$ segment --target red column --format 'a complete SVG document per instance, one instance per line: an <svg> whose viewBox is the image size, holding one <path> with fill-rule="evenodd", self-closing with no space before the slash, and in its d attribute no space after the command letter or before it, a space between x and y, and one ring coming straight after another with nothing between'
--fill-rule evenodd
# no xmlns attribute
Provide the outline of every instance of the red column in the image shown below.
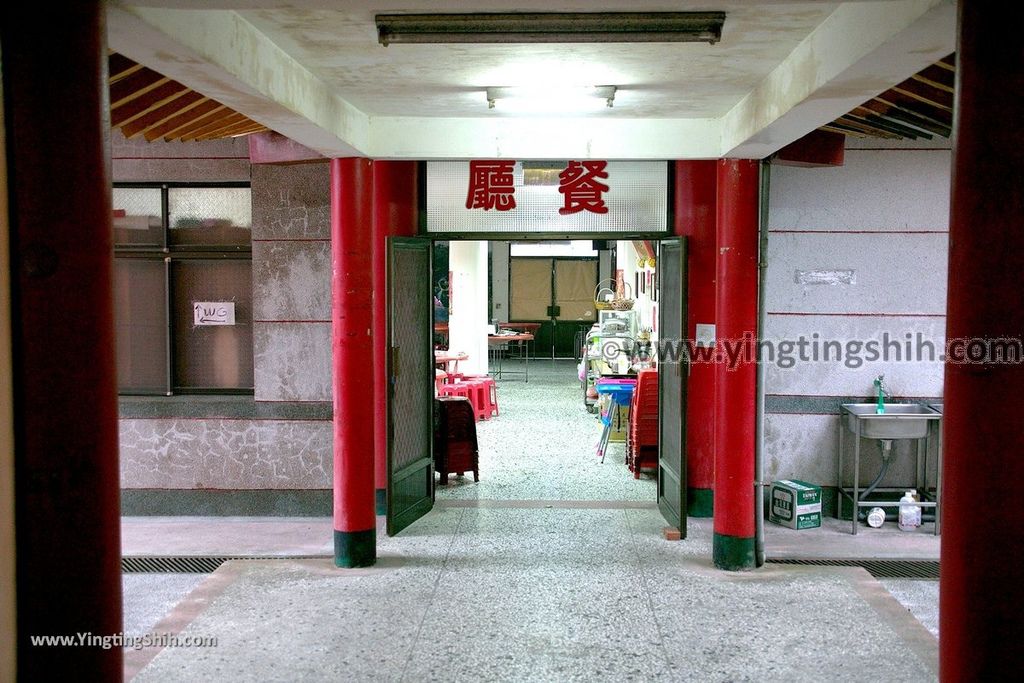
<svg viewBox="0 0 1024 683"><path fill-rule="evenodd" d="M755 521L754 488L755 470L756 356L759 226L759 161L724 159L717 162L717 231L716 334L718 351L727 357L717 365L713 557L716 567L730 571L755 568ZM736 360L729 362L728 354L735 354Z"/></svg>
<svg viewBox="0 0 1024 683"><path fill-rule="evenodd" d="M696 324L714 324L716 319L715 301L716 259L716 206L717 162L713 160L675 161L675 217L674 234L687 237L688 309L687 334L690 340L696 339ZM688 487L687 497L688 515L695 517L711 517L713 512L713 496L715 457L715 365L695 357L688 380L686 426L686 440Z"/></svg>
<svg viewBox="0 0 1024 683"><path fill-rule="evenodd" d="M35 647L28 642L31 635L117 634L122 630L117 403L113 308L107 55L102 7L96 2L67 3L55 12L47 8L4 10L0 14L11 236L16 492L16 540L19 680L121 680L123 663L121 647Z"/></svg>
<svg viewBox="0 0 1024 683"><path fill-rule="evenodd" d="M1024 363L947 363L945 368L940 615L940 672L942 681L1007 680L1020 675L1024 660L1018 634L1024 633L1024 518L1016 487L1024 478ZM1020 49L1019 27L1024 25L1024 10L1019 4L1001 5L998 13L986 2L960 2L959 29L947 307L947 340L1019 339L1024 331L1024 298L1021 294L1024 260L1024 140L1020 131L1024 115L1024 51Z"/></svg>
<svg viewBox="0 0 1024 683"><path fill-rule="evenodd" d="M344 567L360 567L374 564L376 557L376 519L374 507L374 404L369 368L373 356L372 221L372 161L362 158L331 159L332 339L334 439L334 522L335 564Z"/></svg>
<svg viewBox="0 0 1024 683"><path fill-rule="evenodd" d="M376 497L376 512L380 515L386 514L387 459L387 421L386 406L388 394L387 359L388 346L387 333L387 265L386 237L391 236L412 236L417 234L419 217L418 192L418 161L376 161L373 165L373 305L373 336L374 450Z"/></svg>

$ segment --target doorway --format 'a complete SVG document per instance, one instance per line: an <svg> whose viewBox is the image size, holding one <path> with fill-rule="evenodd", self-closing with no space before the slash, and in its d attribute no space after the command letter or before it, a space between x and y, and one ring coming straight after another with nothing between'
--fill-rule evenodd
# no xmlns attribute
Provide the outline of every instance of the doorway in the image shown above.
<svg viewBox="0 0 1024 683"><path fill-rule="evenodd" d="M545 243L512 244L508 265L508 318L506 322L520 324L536 323L533 345L535 357L546 356L550 358L579 358L580 336L598 319L593 299L599 282L598 268L599 259L597 250L590 250L594 255L574 256L545 256L523 255L544 250Z"/></svg>
<svg viewBox="0 0 1024 683"><path fill-rule="evenodd" d="M503 299L495 277L494 245L480 252L488 255L484 331L493 354L510 354L501 337L504 329L521 333L516 324L531 323L551 330L545 338L535 334L530 341L539 349L526 358L502 357L503 377L493 379L497 408L473 423L480 481L467 469L450 471L444 484L438 475L414 478L417 492L408 491L408 476L389 482L389 499L407 501L403 507L424 515L428 500L462 501L487 500L658 503L667 521L685 534L685 464L682 420L685 413L685 375L680 363L658 365L656 354L647 354L651 368L631 364L639 335L668 331L665 339L680 340L685 319L685 258L681 239L651 245L678 266L656 278L656 258L640 259L632 241L611 242L617 249L599 248L585 255L511 254L502 266L507 277L504 321L494 315ZM433 300L438 290L447 292L446 324L435 324L432 339L456 355L459 319L472 295L461 287L476 277L455 263L435 264L425 272L450 274L447 284L425 276L418 285L421 295L408 296L408 278L392 277L389 296L393 372L388 415L392 433L422 432L409 426L410 418L422 422L425 411L408 407L409 396L423 404L423 382L429 382L432 393L443 394L443 383L461 384L469 375L488 374L489 363L443 365L445 374L456 376L439 381L420 372L404 373L405 357L423 355L395 316L408 316L415 328L432 315L395 303L400 300ZM637 370L651 370L656 403L645 407L664 451L634 473L629 467L629 407L604 404L596 414L587 410L587 390L593 387L595 369L603 379L637 383ZM610 261L616 285L604 297L623 299L625 281L645 281L643 295L632 297L635 308L605 316L594 304L603 262L614 252L616 261ZM612 365L591 357L603 349L612 333L624 341L620 347L632 366ZM405 462L427 460L393 451L406 447L392 438L389 468L394 480ZM613 435L602 462L595 448L610 419ZM444 426L431 395L433 434ZM613 318L635 319L627 329L602 324ZM424 253L451 254L460 250L424 246ZM519 376L504 371L528 363L530 371ZM659 301L680 309L659 313ZM451 335L436 334L440 326Z"/></svg>

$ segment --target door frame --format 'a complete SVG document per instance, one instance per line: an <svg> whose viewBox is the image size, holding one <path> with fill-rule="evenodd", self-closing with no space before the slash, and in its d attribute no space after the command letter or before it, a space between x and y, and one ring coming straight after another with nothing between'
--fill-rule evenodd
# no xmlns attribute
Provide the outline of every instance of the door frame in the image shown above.
<svg viewBox="0 0 1024 683"><path fill-rule="evenodd" d="M658 418L659 440L658 463L658 507L666 521L678 528L681 540L687 537L688 502L686 428L687 394L690 362L686 340L688 329L687 309L688 304L687 253L686 237L675 237L659 241L657 263L661 265L666 262L662 247L667 242L678 242L680 282L680 339L674 341L681 346L675 351L678 362L666 365L663 352L658 364L659 378L659 411ZM677 374L680 382L678 437L680 456L679 473L679 508L678 513L665 503L661 494L663 485L662 449L664 445L663 435L666 427L663 394L663 383L669 370ZM662 338L665 298L662 291L666 279L659 272L658 283L658 316L659 320L658 345L662 346L666 340Z"/></svg>
<svg viewBox="0 0 1024 683"><path fill-rule="evenodd" d="M425 354L424 360L430 370L434 370L433 341L434 333L432 272L433 240L422 237L388 237L386 243L386 342L387 349L386 360L388 393L386 402L387 430L386 532L389 537L398 534L432 509L435 497L433 440L434 436L434 413L433 374L421 390L429 408L425 428L428 457L418 459L404 467L398 477L393 476L395 455L394 451L396 418L394 405L396 378L401 371L399 349L394 344L393 286L392 273L396 249L415 247L424 249L427 257L427 270L430 275L424 286L417 287L427 294L423 323L426 329L426 349L419 350ZM407 509L396 510L396 500L393 492L395 485L419 474L423 468L423 459L427 460L430 495Z"/></svg>

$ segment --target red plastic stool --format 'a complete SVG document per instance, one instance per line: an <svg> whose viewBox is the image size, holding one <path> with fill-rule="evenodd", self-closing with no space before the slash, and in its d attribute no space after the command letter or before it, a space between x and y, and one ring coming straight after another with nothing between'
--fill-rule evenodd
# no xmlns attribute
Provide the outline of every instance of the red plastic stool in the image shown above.
<svg viewBox="0 0 1024 683"><path fill-rule="evenodd" d="M470 400L473 406L476 421L488 418L490 414L489 407L489 391L486 385L482 381L475 379L463 379L459 384L467 387Z"/></svg>
<svg viewBox="0 0 1024 683"><path fill-rule="evenodd" d="M446 384L442 385L439 391L439 396L458 396L471 399L469 388L464 381L456 384Z"/></svg>
<svg viewBox="0 0 1024 683"><path fill-rule="evenodd" d="M499 411L497 395L497 385L493 377L486 375L466 375L464 379L471 379L480 381L484 383L488 390L487 396L488 402L486 406L487 416L495 416L499 415Z"/></svg>

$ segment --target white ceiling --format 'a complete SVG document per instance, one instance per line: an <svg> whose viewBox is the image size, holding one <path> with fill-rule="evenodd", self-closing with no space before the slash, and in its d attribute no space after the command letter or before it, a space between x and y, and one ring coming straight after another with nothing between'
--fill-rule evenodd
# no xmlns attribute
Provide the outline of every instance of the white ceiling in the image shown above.
<svg viewBox="0 0 1024 683"><path fill-rule="evenodd" d="M241 16L310 70L355 107L372 116L502 117L500 110L488 110L483 91L487 86L569 85L617 85L614 107L597 112L597 116L659 118L719 117L733 107L835 9L835 3L757 5L740 2L720 3L714 9L728 12L720 43L668 43L527 45L379 45L370 4L363 1L361 8L340 10L260 10L241 12ZM630 2L629 12L666 7L665 3ZM684 5L707 7L690 1Z"/></svg>
<svg viewBox="0 0 1024 683"><path fill-rule="evenodd" d="M952 0L877 0L873 2L676 1L592 2L581 0L506 2L495 0L444 3L430 0L274 1L126 0L108 7L110 47L175 79L328 156L359 154L379 158L458 158L481 157L550 158L712 158L722 156L762 157L846 112L954 50L955 10ZM500 11L627 11L722 10L727 14L720 43L558 45L378 45L373 16L378 13ZM517 117L486 108L485 86L550 85L618 85L614 107L581 117Z"/></svg>

